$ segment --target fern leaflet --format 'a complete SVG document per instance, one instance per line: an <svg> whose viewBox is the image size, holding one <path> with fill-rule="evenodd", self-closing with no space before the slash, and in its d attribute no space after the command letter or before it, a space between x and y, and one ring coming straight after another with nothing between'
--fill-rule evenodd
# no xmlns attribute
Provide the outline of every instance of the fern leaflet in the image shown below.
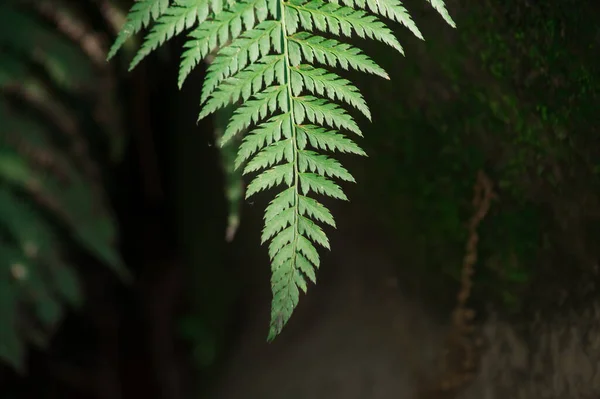
<svg viewBox="0 0 600 399"><path fill-rule="evenodd" d="M128 14L125 26L121 29L117 38L111 48L108 55L108 59L112 58L132 35L137 33L143 28L148 26L153 21L159 18L165 11L169 5L170 0L138 0L131 8Z"/></svg>

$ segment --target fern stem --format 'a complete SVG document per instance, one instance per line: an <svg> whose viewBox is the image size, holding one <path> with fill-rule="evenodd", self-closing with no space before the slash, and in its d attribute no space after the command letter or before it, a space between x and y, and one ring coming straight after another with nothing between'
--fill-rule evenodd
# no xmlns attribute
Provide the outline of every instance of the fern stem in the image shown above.
<svg viewBox="0 0 600 399"><path fill-rule="evenodd" d="M294 233L292 247L292 253L291 268L296 269L297 248L299 232L298 230L299 222L299 194L298 190L299 184L298 155L298 146L293 101L293 96L291 84L291 69L288 46L288 38L286 30L285 5L285 1L279 0L279 19L282 26L281 33L283 46L282 51L285 61L285 73L284 77L287 94L287 99L290 115L291 132L292 136L291 139L293 143L293 155L292 159L294 171L294 178L293 182L294 188L294 217L293 221L294 225ZM278 335L283 327L281 320L281 315L271 319L272 327L268 339L270 341ZM288 280L286 287L291 287L294 273L289 273Z"/></svg>

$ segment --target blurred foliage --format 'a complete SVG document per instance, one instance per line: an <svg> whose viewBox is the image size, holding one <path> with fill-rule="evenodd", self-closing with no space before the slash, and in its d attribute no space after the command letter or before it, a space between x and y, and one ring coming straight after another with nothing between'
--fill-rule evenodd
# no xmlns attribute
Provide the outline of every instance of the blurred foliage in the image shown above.
<svg viewBox="0 0 600 399"><path fill-rule="evenodd" d="M241 142L242 137L238 136L225 145L219 147L221 158L221 162L225 179L225 195L228 205L228 214L226 234L226 241L231 242L234 238L240 223L242 206L245 191L242 170L234 168L238 148ZM219 111L215 115L215 131L216 143L220 140L233 113L232 106Z"/></svg>
<svg viewBox="0 0 600 399"><path fill-rule="evenodd" d="M383 99L374 110L374 126L366 137L369 142L369 153L378 155L370 163L370 192L376 190L388 195L370 199L379 200L378 208L386 210L385 219L397 233L404 265L423 271L432 278L439 269L452 278L458 278L466 231L465 225L470 209L470 190L478 169L485 169L495 181L500 197L481 226L480 259L475 278L475 293L479 300L496 302L506 310L519 310L525 305L535 306L555 300L557 287L565 288L593 273L599 254L594 243L599 237L590 226L597 225L600 212L598 166L598 91L599 87L598 30L593 18L598 7L591 2L534 2L513 0L505 2L460 0L449 4L451 11L460 10L457 20L458 32L447 32L446 40L430 39L427 51L418 44L408 47L406 61L389 57L385 69L399 71L392 78L394 85L366 88L366 97ZM529 289L535 284L538 294L546 290L548 295L534 297ZM432 17L428 29L439 28Z"/></svg>
<svg viewBox="0 0 600 399"><path fill-rule="evenodd" d="M44 348L63 317L67 306L76 306L82 303L82 292L74 259L81 253L89 254L125 278L127 274L115 247L116 231L111 212L106 203L100 163L107 161L115 134L119 133L110 106L112 92L107 84L108 72L95 62L94 38L86 27L86 20L77 9L59 1L5 1L0 4L0 312L0 360L9 363L20 371L24 370L28 343Z"/></svg>

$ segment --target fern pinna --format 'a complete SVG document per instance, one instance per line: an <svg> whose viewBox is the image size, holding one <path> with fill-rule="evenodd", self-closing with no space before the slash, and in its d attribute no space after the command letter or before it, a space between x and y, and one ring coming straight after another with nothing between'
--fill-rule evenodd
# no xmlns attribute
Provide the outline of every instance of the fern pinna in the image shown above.
<svg viewBox="0 0 600 399"><path fill-rule="evenodd" d="M380 41L403 54L403 48L392 32L378 17L383 17L401 23L422 40L422 35L399 0L343 0L339 1L303 0L139 0L130 9L126 23L111 50L108 58L113 57L129 36L155 22L129 68L134 68L143 58L173 36L191 28L180 65L179 87L197 65L210 54L216 52L206 74L201 97L202 108L199 120L231 104L240 103L221 138L221 146L240 133L248 131L240 145L235 163L236 168L244 165L244 174L259 172L247 187L246 198L274 186L284 186L266 208L261 242L268 242L272 273L271 283L273 296L269 341L278 335L290 317L299 300L299 291L307 291L307 279L316 282L315 270L321 264L315 244L329 249L328 238L318 223L335 227L334 219L329 210L310 195L319 194L343 200L348 199L333 179L354 182L353 177L339 162L319 151L340 152L365 155L364 151L342 132L348 132L361 136L361 130L353 118L339 103L345 103L371 118L368 106L357 88L350 82L324 67L358 70L389 79L386 72L358 48L334 38L357 36ZM450 25L455 26L442 0L428 0Z"/></svg>

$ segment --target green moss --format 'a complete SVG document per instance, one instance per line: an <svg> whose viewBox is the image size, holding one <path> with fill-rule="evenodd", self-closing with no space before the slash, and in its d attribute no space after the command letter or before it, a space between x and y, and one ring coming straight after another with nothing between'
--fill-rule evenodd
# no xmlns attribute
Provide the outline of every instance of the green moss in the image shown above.
<svg viewBox="0 0 600 399"><path fill-rule="evenodd" d="M588 44L595 33L594 13L583 5L569 1L526 6L521 2L511 1L501 4L490 0L485 2L463 1L465 12L457 17L458 31L450 33L446 41L437 39L440 35L425 34L427 43L407 43L407 59L389 59L383 67L392 72L393 87L369 87L366 96L378 98L372 130L366 134L373 160L370 175L381 177L370 182L365 197L374 190L387 194L378 199L386 210L393 209L392 216L386 215L405 248L407 262L431 276L442 273L458 278L466 232L464 226L469 217L473 182L478 169L483 168L497 184L500 197L481 226L480 257L476 279L476 294L481 299L498 301L511 309L519 309L527 287L541 277L540 258L553 245L545 239L549 231L561 230L564 221L555 220L554 215L560 206L577 206L582 196L598 196L597 138L599 67ZM438 19L431 19L424 26L439 26ZM590 233L577 231L587 239Z"/></svg>

